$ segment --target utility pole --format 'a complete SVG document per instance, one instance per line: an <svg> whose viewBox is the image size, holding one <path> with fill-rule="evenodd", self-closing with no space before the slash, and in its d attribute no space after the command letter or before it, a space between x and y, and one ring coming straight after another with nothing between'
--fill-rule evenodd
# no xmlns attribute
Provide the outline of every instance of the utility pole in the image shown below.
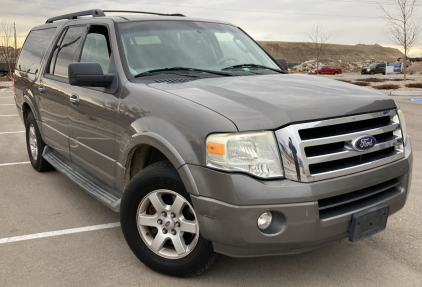
<svg viewBox="0 0 422 287"><path fill-rule="evenodd" d="M15 22L13 23L14 33L14 60L16 63L17 59L16 60L17 56L16 58L17 48L17 42L16 31Z"/></svg>

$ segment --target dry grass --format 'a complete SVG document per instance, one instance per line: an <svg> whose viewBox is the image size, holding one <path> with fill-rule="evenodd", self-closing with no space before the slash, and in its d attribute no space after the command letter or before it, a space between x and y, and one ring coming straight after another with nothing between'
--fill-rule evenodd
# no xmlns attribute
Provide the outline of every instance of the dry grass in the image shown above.
<svg viewBox="0 0 422 287"><path fill-rule="evenodd" d="M357 81L358 82L353 82L354 85L361 86L370 86L371 84L367 82L363 82Z"/></svg>
<svg viewBox="0 0 422 287"><path fill-rule="evenodd" d="M403 79L390 79L389 81L401 82L405 80ZM407 79L407 81L413 81L413 79Z"/></svg>
<svg viewBox="0 0 422 287"><path fill-rule="evenodd" d="M410 88L418 88L422 89L422 83L409 83L411 84L406 84L405 87Z"/></svg>
<svg viewBox="0 0 422 287"><path fill-rule="evenodd" d="M355 81L363 82L376 83L388 81L387 79L373 78L367 78L363 79L359 79Z"/></svg>
<svg viewBox="0 0 422 287"><path fill-rule="evenodd" d="M389 84L385 84L383 85L373 86L373 88L381 90L395 90L400 88L400 86L399 85Z"/></svg>

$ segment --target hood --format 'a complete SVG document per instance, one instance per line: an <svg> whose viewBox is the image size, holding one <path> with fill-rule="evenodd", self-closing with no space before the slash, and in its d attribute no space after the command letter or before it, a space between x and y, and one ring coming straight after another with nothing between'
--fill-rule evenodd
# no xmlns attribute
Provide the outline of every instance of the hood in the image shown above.
<svg viewBox="0 0 422 287"><path fill-rule="evenodd" d="M339 81L318 77L313 77L305 75L283 74L274 74L270 75L233 77L222 77L198 80L180 84L154 83L148 85L154 88L162 90L197 103L210 109L230 119L237 127L239 131L274 129L293 123L302 122L367 113L375 111L392 109L396 107L395 102L389 97L379 92Z"/></svg>

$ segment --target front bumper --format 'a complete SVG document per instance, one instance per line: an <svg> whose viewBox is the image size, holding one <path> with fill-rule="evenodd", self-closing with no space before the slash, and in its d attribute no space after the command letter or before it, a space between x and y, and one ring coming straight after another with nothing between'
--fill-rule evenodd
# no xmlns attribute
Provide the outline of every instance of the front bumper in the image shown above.
<svg viewBox="0 0 422 287"><path fill-rule="evenodd" d="M201 167L189 165L188 167L198 187L199 195L191 195L192 201L196 211L202 236L207 239L212 241L216 252L236 257L247 257L286 254L299 253L317 248L330 242L348 237L352 214L386 202L390 207L390 215L403 208L408 196L413 162L410 142L408 138L405 149L405 158L384 166L358 173L327 180L311 183L301 183L288 180L260 181L245 175L224 173ZM401 182L389 192L381 192L372 200L368 200L366 205L358 205L350 207L344 212L322 217L318 201L324 199L356 192L391 180L397 180ZM285 221L280 228L280 232L270 235L262 233L257 226L257 219L264 211L272 211L284 215Z"/></svg>

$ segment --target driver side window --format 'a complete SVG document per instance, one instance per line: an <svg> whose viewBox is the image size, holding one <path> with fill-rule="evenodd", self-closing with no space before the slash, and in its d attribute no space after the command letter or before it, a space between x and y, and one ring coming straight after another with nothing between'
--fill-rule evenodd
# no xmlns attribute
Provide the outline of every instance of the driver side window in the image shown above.
<svg viewBox="0 0 422 287"><path fill-rule="evenodd" d="M82 51L81 55L80 62L99 63L100 64L104 74L107 74L109 70L111 52L109 38L108 33L108 29L104 26L97 26L93 25L95 26L91 26L85 41Z"/></svg>

